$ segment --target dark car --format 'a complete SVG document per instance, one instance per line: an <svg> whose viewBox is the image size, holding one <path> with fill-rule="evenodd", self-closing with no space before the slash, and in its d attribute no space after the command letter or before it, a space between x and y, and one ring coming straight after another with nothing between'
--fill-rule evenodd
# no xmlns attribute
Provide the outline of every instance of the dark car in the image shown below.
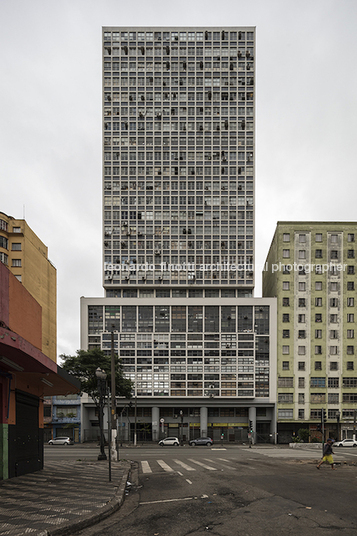
<svg viewBox="0 0 357 536"><path fill-rule="evenodd" d="M194 439L193 439L189 441L189 445L192 446L198 446L200 445L211 446L213 445L213 441L211 438L207 437L202 437Z"/></svg>

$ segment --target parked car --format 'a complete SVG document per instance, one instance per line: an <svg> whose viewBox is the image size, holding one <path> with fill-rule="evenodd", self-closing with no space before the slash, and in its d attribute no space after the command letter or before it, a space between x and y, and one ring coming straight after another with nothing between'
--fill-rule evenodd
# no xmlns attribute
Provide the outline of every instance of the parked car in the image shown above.
<svg viewBox="0 0 357 536"><path fill-rule="evenodd" d="M193 439L189 441L189 445L192 446L198 446L200 445L211 446L213 445L213 441L211 438L207 437L202 437L194 439Z"/></svg>
<svg viewBox="0 0 357 536"><path fill-rule="evenodd" d="M335 447L357 447L357 441L356 441L352 439L345 439L341 441L337 441L332 445Z"/></svg>
<svg viewBox="0 0 357 536"><path fill-rule="evenodd" d="M159 441L159 445L162 446L172 445L173 446L178 446L179 444L179 439L176 437L168 437Z"/></svg>
<svg viewBox="0 0 357 536"><path fill-rule="evenodd" d="M51 445L73 445L74 443L73 439L72 439L68 437L57 437L48 441L48 444Z"/></svg>

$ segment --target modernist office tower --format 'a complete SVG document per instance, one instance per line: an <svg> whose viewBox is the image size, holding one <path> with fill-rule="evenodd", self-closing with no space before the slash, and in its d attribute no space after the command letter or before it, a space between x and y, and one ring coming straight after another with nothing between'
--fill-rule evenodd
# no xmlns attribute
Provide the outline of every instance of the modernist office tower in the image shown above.
<svg viewBox="0 0 357 536"><path fill-rule="evenodd" d="M114 325L117 346L126 374L135 382L135 393L143 404L150 404L153 438L158 432L159 417L167 420L183 411L186 423L189 415L197 418L194 424L206 434L215 417L228 429L228 423L247 428L249 407L261 404L262 427L270 433L271 412L265 410L266 403L272 404L270 381L272 300L254 300L254 186L255 28L128 28L108 27L103 29L103 252L103 283L107 299L82 299L82 346L108 348L108 333ZM208 404L215 407L215 415L206 414Z"/></svg>
<svg viewBox="0 0 357 536"><path fill-rule="evenodd" d="M352 437L356 426L354 421L357 408L357 372L355 339L356 335L356 256L357 224L353 222L279 222L267 258L267 267L263 277L263 296L277 296L278 318L278 421L279 440L286 436L286 440L301 428L308 428L312 436L321 437L317 431L321 418L321 410L325 409L327 420L326 425L327 433L333 437Z"/></svg>
<svg viewBox="0 0 357 536"><path fill-rule="evenodd" d="M237 289L238 295L251 296L254 284L253 265L254 243L254 146L255 28L190 28L104 28L103 35L104 119L103 123L104 161L104 286L107 291L113 288L185 286L192 285Z"/></svg>

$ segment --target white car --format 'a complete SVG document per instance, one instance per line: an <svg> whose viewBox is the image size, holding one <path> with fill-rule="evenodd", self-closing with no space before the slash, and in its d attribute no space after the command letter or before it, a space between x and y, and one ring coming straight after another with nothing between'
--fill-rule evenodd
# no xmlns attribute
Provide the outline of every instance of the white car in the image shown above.
<svg viewBox="0 0 357 536"><path fill-rule="evenodd" d="M341 441L337 441L332 445L335 447L357 447L357 441L356 441L352 439L345 439Z"/></svg>
<svg viewBox="0 0 357 536"><path fill-rule="evenodd" d="M159 445L162 446L172 445L173 446L179 446L179 439L176 437L168 437L159 441Z"/></svg>
<svg viewBox="0 0 357 536"><path fill-rule="evenodd" d="M57 437L48 441L48 444L51 445L73 445L74 443L73 439L72 439L68 437Z"/></svg>

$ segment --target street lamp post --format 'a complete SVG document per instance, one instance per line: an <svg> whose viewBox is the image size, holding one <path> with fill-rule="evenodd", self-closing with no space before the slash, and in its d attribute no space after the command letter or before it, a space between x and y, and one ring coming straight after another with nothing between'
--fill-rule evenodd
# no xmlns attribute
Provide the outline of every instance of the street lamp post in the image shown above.
<svg viewBox="0 0 357 536"><path fill-rule="evenodd" d="M107 374L103 370L98 367L96 370L97 385L99 396L99 417L100 439L100 454L98 454L98 460L106 460L107 458L104 449L104 439L103 424L104 418L103 420L104 408L104 400L106 393L106 382Z"/></svg>

